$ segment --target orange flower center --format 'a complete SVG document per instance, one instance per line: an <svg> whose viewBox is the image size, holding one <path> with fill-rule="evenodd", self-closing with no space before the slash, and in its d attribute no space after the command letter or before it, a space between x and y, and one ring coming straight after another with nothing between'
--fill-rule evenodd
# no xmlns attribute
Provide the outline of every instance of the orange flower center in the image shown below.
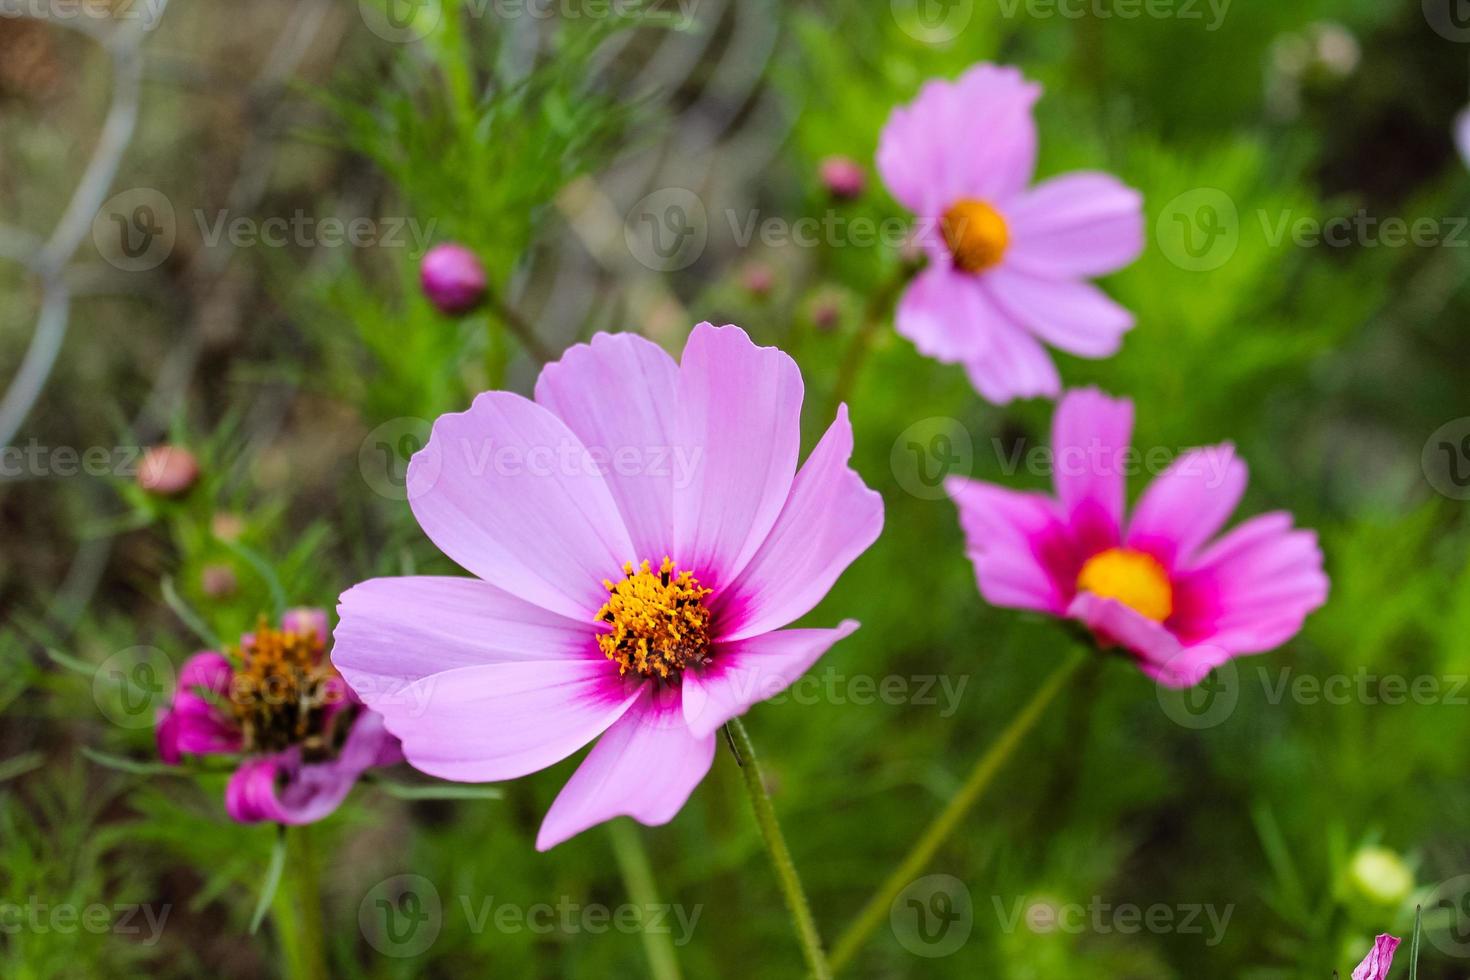
<svg viewBox="0 0 1470 980"><path fill-rule="evenodd" d="M1113 548L1093 556L1082 567L1077 580L1077 588L1103 598L1113 599L1133 609L1150 620L1161 622L1167 619L1173 611L1173 591L1167 572L1155 558L1142 552L1121 548Z"/></svg>
<svg viewBox="0 0 1470 980"><path fill-rule="evenodd" d="M599 634L596 641L605 655L619 665L620 675L633 671L641 676L667 680L675 677L687 667L707 662L710 648L710 612L704 601L713 590L703 587L690 571L680 571L667 555L658 570L653 572L647 559L637 568L630 562L623 565L624 578L618 581L603 580L610 597L597 614L597 620L611 625L611 631Z"/></svg>
<svg viewBox="0 0 1470 980"><path fill-rule="evenodd" d="M946 211L941 220L941 229L947 246L958 268L968 273L978 273L996 265L1001 261L1009 242L1008 227L1003 217L986 202L969 198L959 200Z"/></svg>
<svg viewBox="0 0 1470 980"><path fill-rule="evenodd" d="M299 633L269 627L262 616L256 630L231 651L237 667L231 683L229 707L244 734L246 752L275 752L300 744L309 756L331 753L333 737L324 724L326 709L341 702L345 696L345 687L324 653L324 643L314 629Z"/></svg>

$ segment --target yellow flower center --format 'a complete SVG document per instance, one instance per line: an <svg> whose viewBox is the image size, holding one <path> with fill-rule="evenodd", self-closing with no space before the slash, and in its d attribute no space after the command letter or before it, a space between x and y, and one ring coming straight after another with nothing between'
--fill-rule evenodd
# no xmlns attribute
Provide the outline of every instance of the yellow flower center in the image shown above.
<svg viewBox="0 0 1470 980"><path fill-rule="evenodd" d="M708 661L710 645L710 612L704 601L711 593L688 571L680 571L667 555L658 570L653 572L647 559L637 568L630 562L623 566L625 577L619 581L603 580L610 597L597 614L597 620L611 624L612 631L598 635L597 642L604 654L619 665L620 675L633 671L644 677L675 678L684 668Z"/></svg>
<svg viewBox="0 0 1470 980"><path fill-rule="evenodd" d="M965 272L978 273L996 265L1001 261L1009 241L1008 227L1003 217L986 202L969 198L959 200L946 211L941 220L941 228L945 241L957 267Z"/></svg>
<svg viewBox="0 0 1470 980"><path fill-rule="evenodd" d="M246 636L232 651L236 665L229 695L229 707L244 734L246 752L275 752L300 744L309 758L331 752L333 736L324 726L324 710L345 698L345 687L324 653L324 643L314 629L299 633L269 627L263 617L253 634Z"/></svg>
<svg viewBox="0 0 1470 980"><path fill-rule="evenodd" d="M1162 622L1170 616L1173 610L1172 587L1166 570L1155 558L1142 552L1121 548L1113 548L1091 557L1082 567L1077 580L1077 588L1103 598L1114 599L1153 621Z"/></svg>

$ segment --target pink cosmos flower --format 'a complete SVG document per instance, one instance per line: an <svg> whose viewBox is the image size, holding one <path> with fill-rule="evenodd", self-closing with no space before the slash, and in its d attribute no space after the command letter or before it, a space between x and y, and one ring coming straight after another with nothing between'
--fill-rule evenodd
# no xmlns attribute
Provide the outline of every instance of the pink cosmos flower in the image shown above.
<svg viewBox="0 0 1470 980"><path fill-rule="evenodd" d="M719 727L758 701L780 692L858 624L847 620L834 629L781 629L816 606L845 568L877 538L882 524L882 501L848 466L853 437L845 406L797 472L802 381L797 365L778 349L757 347L739 327L702 324L693 330L679 363L651 342L631 334L599 335L543 369L531 400L504 391L483 392L466 412L439 417L426 446L410 462L407 484L412 511L430 540L476 577L379 578L359 584L342 596L332 658L349 683L401 739L408 762L431 775L461 781L504 781L548 767L602 735L553 804L536 839L542 851L619 814L653 825L672 820L711 765Z"/></svg>
<svg viewBox="0 0 1470 980"><path fill-rule="evenodd" d="M1329 588L1314 532L1292 529L1292 517L1284 511L1258 516L1215 539L1242 497L1248 472L1229 444L1186 452L1155 479L1125 520L1125 474L1130 465L1133 403L1086 389L1069 392L1057 406L1051 439L1056 497L952 477L945 487L957 505L982 597L995 605L1043 612L1083 623L1103 643L1131 650L1144 672L1166 686L1187 688L1230 657L1273 650L1298 632L1306 616L1324 602Z"/></svg>
<svg viewBox="0 0 1470 980"><path fill-rule="evenodd" d="M1134 317L1087 280L1128 266L1143 251L1144 231L1141 195L1105 172L1076 172L1031 185L1038 143L1032 108L1042 89L1013 68L979 63L955 81L931 80L912 104L895 109L881 134L876 163L881 176L894 198L919 217L920 240L931 261L902 296L896 314L896 329L927 355L944 362L963 364L980 395L995 403L1060 392L1059 374L1041 342L1086 358L1104 358L1116 352Z"/></svg>
<svg viewBox="0 0 1470 980"><path fill-rule="evenodd" d="M242 823L269 821L285 824L307 824L324 818L337 809L361 774L371 767L395 764L403 759L396 739L386 731L381 716L365 709L352 697L323 654L328 631L325 612L316 608L288 611L279 630L263 626L245 637L231 656L212 651L196 653L183 665L174 698L159 720L157 742L162 760L178 765L183 755L244 755L226 789L226 809L232 819Z"/></svg>
<svg viewBox="0 0 1470 980"><path fill-rule="evenodd" d="M1351 974L1351 980L1387 980L1396 949L1400 945L1401 939L1384 934L1377 936L1373 947L1362 962Z"/></svg>

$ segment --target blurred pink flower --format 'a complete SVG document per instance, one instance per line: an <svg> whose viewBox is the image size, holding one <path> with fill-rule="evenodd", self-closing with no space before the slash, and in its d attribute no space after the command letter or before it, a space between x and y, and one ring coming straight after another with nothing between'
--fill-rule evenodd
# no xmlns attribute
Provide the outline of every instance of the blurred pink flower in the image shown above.
<svg viewBox="0 0 1470 980"><path fill-rule="evenodd" d="M360 583L342 596L332 659L354 689L402 740L408 762L437 777L469 781L508 780L548 767L602 736L551 806L536 841L542 851L619 814L657 825L672 820L712 764L716 731L728 720L787 687L858 624L849 620L832 629L781 629L816 606L846 567L873 543L882 528L882 501L848 465L853 439L845 405L798 472L802 380L796 363L776 348L757 347L739 327L698 325L678 361L639 336L600 334L542 370L533 401L500 390L481 394L467 412L443 415L407 471L410 503L422 529L444 553L477 576L382 578Z"/></svg>
<svg viewBox="0 0 1470 980"><path fill-rule="evenodd" d="M1134 317L1087 280L1119 270L1137 258L1145 243L1141 195L1106 173L1077 171L1030 186L1038 144L1032 108L1042 89L1013 68L979 63L955 81L931 80L913 103L895 109L881 134L876 166L893 197L919 217L921 239L931 263L908 287L897 308L896 329L927 355L946 363L962 363L981 396L998 404L1020 397L1055 396L1062 386L1056 369L1042 342L1082 357L1101 358L1115 354Z"/></svg>
<svg viewBox="0 0 1470 980"><path fill-rule="evenodd" d="M861 196L866 186L867 176L863 168L857 161L845 156L830 156L822 160L819 166L819 176L823 185L831 196L840 200L850 200Z"/></svg>
<svg viewBox="0 0 1470 980"><path fill-rule="evenodd" d="M1402 943L1400 939L1385 934L1377 936L1373 947L1362 962L1351 974L1351 980L1386 980L1397 948Z"/></svg>
<svg viewBox="0 0 1470 980"><path fill-rule="evenodd" d="M1083 622L1102 644L1126 647L1147 674L1168 687L1196 685L1213 668L1235 656L1269 651L1297 634L1306 616L1325 602L1329 585L1314 532L1294 529L1291 514L1279 512L1258 516L1215 538L1240 501L1247 482L1247 469L1229 444L1193 450L1179 457L1152 482L1125 521L1125 474L1140 458L1130 449L1133 403L1086 389L1069 392L1055 410L1052 439L1055 497L951 477L946 488L957 505L982 596L994 605L1038 611Z"/></svg>
<svg viewBox="0 0 1470 980"><path fill-rule="evenodd" d="M401 751L379 717L354 700L325 657L326 613L318 609L299 609L286 613L278 630L264 626L244 636L233 657L215 651L198 652L184 663L172 702L160 718L157 730L158 753L167 764L178 764L183 755L243 755L226 789L226 808L232 819L244 823L272 821L284 824L309 824L333 813L365 770L402 761Z"/></svg>
<svg viewBox="0 0 1470 980"><path fill-rule="evenodd" d="M188 491L197 481L200 474L200 468L194 455L184 448L170 445L161 445L150 448L143 454L136 476L137 485L150 494L169 497L178 496Z"/></svg>
<svg viewBox="0 0 1470 980"><path fill-rule="evenodd" d="M479 305L486 294L487 279L484 267L475 253L462 245L446 243L434 247L423 256L420 266L421 285L427 298L439 311L449 315L460 315L471 311Z"/></svg>

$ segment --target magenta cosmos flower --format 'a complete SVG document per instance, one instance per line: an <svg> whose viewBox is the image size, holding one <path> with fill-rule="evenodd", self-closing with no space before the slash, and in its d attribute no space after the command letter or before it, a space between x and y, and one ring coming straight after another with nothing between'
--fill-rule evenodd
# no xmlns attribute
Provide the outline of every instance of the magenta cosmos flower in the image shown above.
<svg viewBox="0 0 1470 980"><path fill-rule="evenodd" d="M371 767L394 764L403 758L396 739L385 729L381 716L365 709L350 693L325 656L326 613L305 608L287 613L278 630L263 624L228 655L212 651L197 653L184 664L172 703L160 718L156 737L161 758L169 764L178 764L184 754L244 756L226 788L226 808L232 819L244 823L272 821L284 824L307 824L322 819L337 809L362 773Z"/></svg>
<svg viewBox="0 0 1470 980"><path fill-rule="evenodd" d="M1125 474L1137 461L1130 447L1133 403L1086 389L1069 392L1059 403L1053 422L1052 455L1056 496L1012 490L979 481L951 477L946 488L957 505L982 597L995 605L1043 612L1081 622L1104 644L1129 649L1147 674L1168 687L1196 685L1210 670L1234 656L1273 650L1298 632L1306 615L1324 603L1329 587L1315 533L1294 529L1291 515L1281 512L1254 517L1212 541L1242 499L1248 472L1229 444L1188 451L1155 479L1125 520Z"/></svg>
<svg viewBox="0 0 1470 980"><path fill-rule="evenodd" d="M1134 317L1087 280L1125 267L1141 254L1144 238L1141 194L1099 171L1069 173L1031 187L1038 139L1031 110L1042 89L1015 69L980 63L955 81L930 80L913 103L893 111L880 137L876 166L893 197L919 217L919 238L931 261L906 290L896 311L896 328L925 354L947 363L963 364L980 395L995 403L1060 392L1059 375L1042 342L1082 357L1101 358L1115 354Z"/></svg>
<svg viewBox="0 0 1470 980"><path fill-rule="evenodd" d="M1351 974L1351 980L1387 980L1396 950L1401 943L1400 939L1385 934L1377 936L1373 947L1362 962Z"/></svg>
<svg viewBox="0 0 1470 980"><path fill-rule="evenodd" d="M548 811L536 843L542 851L616 814L659 825L673 818L712 763L717 729L753 704L784 689L857 623L848 620L834 629L781 629L814 607L845 568L877 538L882 525L882 500L847 466L853 439L845 406L797 472L802 380L795 362L777 349L756 347L739 327L698 325L678 362L638 335L599 335L542 370L533 401L508 392L481 393L467 412L442 416L407 471L410 502L421 528L444 553L478 577L389 577L365 582L343 594L332 657L350 684L401 739L408 762L430 774L458 781L509 780L550 766L602 735Z"/></svg>

